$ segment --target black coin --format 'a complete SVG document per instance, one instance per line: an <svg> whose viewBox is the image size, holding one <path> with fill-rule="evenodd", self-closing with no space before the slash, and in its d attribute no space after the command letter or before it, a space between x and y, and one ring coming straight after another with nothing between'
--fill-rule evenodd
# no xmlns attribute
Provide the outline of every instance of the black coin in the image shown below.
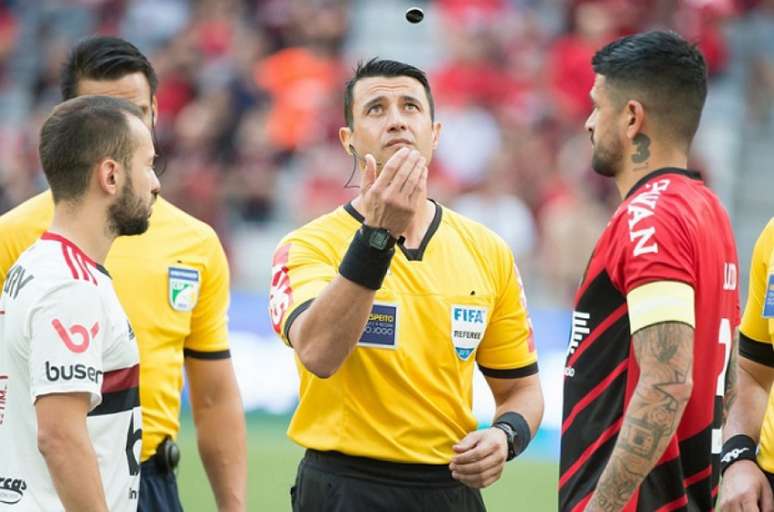
<svg viewBox="0 0 774 512"><path fill-rule="evenodd" d="M412 7L407 10L405 16L407 20L411 23L418 23L422 21L424 17L424 13L422 9L418 7Z"/></svg>

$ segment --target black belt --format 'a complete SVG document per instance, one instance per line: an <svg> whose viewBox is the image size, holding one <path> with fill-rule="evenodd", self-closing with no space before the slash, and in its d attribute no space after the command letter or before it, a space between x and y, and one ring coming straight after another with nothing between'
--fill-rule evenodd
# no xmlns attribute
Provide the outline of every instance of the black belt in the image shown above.
<svg viewBox="0 0 774 512"><path fill-rule="evenodd" d="M307 448L304 459L305 464L320 470L340 476L373 481L390 485L429 487L452 487L463 484L452 478L448 465L400 463L386 461L363 457L356 457L333 451L320 451Z"/></svg>
<svg viewBox="0 0 774 512"><path fill-rule="evenodd" d="M171 437L168 436L158 445L155 454L142 463L143 471L153 469L162 474L167 474L172 472L178 467L180 459L180 451L177 445Z"/></svg>

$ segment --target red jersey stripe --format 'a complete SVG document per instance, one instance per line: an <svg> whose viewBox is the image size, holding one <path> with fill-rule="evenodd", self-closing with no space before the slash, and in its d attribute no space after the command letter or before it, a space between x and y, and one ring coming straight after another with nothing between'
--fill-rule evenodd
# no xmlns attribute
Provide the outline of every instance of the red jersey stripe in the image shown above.
<svg viewBox="0 0 774 512"><path fill-rule="evenodd" d="M709 465L703 470L685 479L683 483L684 487L689 487L694 484L711 476L712 474L712 465Z"/></svg>
<svg viewBox="0 0 774 512"><path fill-rule="evenodd" d="M75 267L70 257L68 249L66 245L61 244L61 248L64 259L66 263L70 269L73 279L80 279L80 276Z"/></svg>
<svg viewBox="0 0 774 512"><path fill-rule="evenodd" d="M668 512L676 510L687 505L688 503L688 499L687 495L682 495L681 497L665 505L657 510L657 512Z"/></svg>
<svg viewBox="0 0 774 512"><path fill-rule="evenodd" d="M566 432L569 427L574 421L578 414L579 414L592 402L609 387L610 384L622 373L626 370L628 364L628 360L624 360L603 380L596 386L582 399L575 405L565 420L562 425L562 433Z"/></svg>
<svg viewBox="0 0 774 512"><path fill-rule="evenodd" d="M103 394L130 389L138 386L139 382L139 364L132 367L108 372L103 375L103 382L101 390Z"/></svg>
<svg viewBox="0 0 774 512"><path fill-rule="evenodd" d="M583 353L592 345L595 340L605 333L606 330L623 316L627 313L627 304L625 303L616 309L590 333L574 353L569 358L566 366L572 367L580 356Z"/></svg>
<svg viewBox="0 0 774 512"><path fill-rule="evenodd" d="M560 488L578 471L597 449L619 432L624 417L621 417L609 427L599 436L595 442L591 444L560 478L559 485Z"/></svg>

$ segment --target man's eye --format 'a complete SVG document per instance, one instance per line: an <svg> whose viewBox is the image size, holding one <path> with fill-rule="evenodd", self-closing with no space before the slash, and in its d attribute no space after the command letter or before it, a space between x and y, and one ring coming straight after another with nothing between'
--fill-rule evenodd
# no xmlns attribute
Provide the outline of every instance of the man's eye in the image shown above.
<svg viewBox="0 0 774 512"><path fill-rule="evenodd" d="M382 112L381 111L382 108L381 105L374 105L370 107L369 106L367 113L369 114Z"/></svg>
<svg viewBox="0 0 774 512"><path fill-rule="evenodd" d="M406 108L410 110L418 110L419 107L415 104L411 103L407 103L409 104L406 104Z"/></svg>

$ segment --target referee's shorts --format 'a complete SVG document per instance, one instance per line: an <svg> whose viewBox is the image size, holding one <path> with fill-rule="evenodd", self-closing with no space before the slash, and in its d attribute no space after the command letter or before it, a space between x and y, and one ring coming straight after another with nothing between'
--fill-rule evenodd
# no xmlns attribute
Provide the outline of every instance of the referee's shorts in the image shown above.
<svg viewBox="0 0 774 512"><path fill-rule="evenodd" d="M308 449L300 463L295 483L290 492L293 512L485 512L485 507L480 491L470 488L453 479L447 465L435 465L396 463L345 455L338 452L324 452Z"/></svg>

